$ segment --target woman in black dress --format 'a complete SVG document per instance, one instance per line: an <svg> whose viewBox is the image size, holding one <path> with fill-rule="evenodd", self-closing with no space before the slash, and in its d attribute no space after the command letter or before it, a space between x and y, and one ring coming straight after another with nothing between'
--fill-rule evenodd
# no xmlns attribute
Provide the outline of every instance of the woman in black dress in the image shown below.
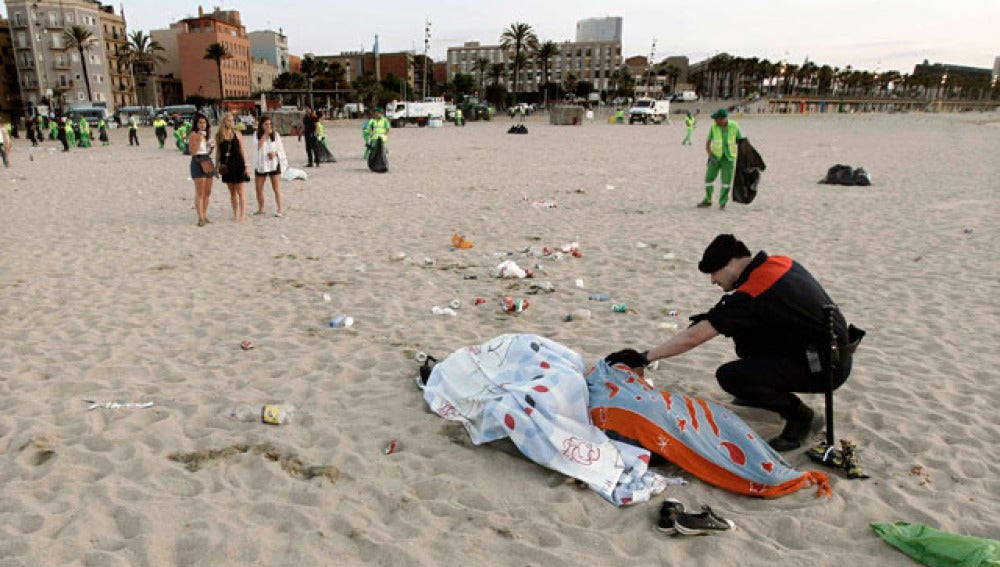
<svg viewBox="0 0 1000 567"><path fill-rule="evenodd" d="M217 133L216 154L216 162L219 166L217 171L222 181L229 187L235 222L242 222L246 220L246 206L245 183L250 180L249 174L250 168L240 134L235 128L235 119L232 113L227 113L223 118Z"/></svg>

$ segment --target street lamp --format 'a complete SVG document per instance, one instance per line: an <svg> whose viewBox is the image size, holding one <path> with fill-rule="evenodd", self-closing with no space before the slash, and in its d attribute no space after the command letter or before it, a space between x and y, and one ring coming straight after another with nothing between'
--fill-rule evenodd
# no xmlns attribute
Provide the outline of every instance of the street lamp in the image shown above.
<svg viewBox="0 0 1000 567"><path fill-rule="evenodd" d="M947 68L945 69L942 75L939 92L938 112L942 112L943 101L945 97L946 91L946 87L948 76Z"/></svg>

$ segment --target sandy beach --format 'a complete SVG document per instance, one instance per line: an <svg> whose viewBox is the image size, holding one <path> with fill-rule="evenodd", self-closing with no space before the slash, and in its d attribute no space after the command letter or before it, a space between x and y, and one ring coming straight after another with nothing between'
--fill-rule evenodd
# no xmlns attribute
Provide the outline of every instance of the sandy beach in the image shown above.
<svg viewBox="0 0 1000 567"><path fill-rule="evenodd" d="M529 118L527 136L506 135L510 119L435 129L410 127L391 131L389 174L371 174L363 161L359 121L326 122L338 162L307 170L309 180L283 183L286 214L233 223L227 187L215 181L207 227L197 227L187 158L172 148L157 150L152 128L140 130L141 147L128 147L126 130L112 131L112 145L64 152L56 141L32 150L22 135L0 180L5 215L0 238L0 565L458 565L563 566L594 565L914 565L875 534L868 523L903 520L978 537L1000 538L1000 465L996 459L1000 317L1000 215L997 211L999 114L944 114L733 116L768 164L755 203L700 210L708 117L700 119L692 147L682 146L683 120L676 114L671 125L613 125L600 120L577 127L550 126L542 115ZM753 499L710 486L671 465L659 470L690 481L644 503L618 509L592 492L565 485L560 475L494 446L473 447L464 431L428 411L414 380L418 350L440 357L503 333L531 331L582 353L589 364L620 347L651 348L670 335L663 325L709 309L721 294L696 267L704 247L719 232L733 232L753 249L795 257L825 286L850 321L868 330L850 379L836 394L837 435L857 441L869 480L851 480L832 470L833 497L818 498L808 489L774 500ZM659 388L730 403L713 376L717 366L735 357L731 341L720 337L647 373ZM737 530L712 537L669 537L654 529L662 498L678 498L695 510L704 503L735 522ZM293 422L279 427L230 419L233 406L283 403L295 405ZM528 296L530 280L497 280L490 271L507 258L534 269L556 291ZM862 166L874 177L872 188L816 185L836 163ZM764 437L776 435L782 425L772 413L733 408ZM520 250L578 242L582 258L526 258ZM532 306L516 316L500 310L501 296L529 298ZM587 295L606 291L635 312L617 313ZM305 165L303 144L284 138L292 167ZM153 407L95 408L85 401L153 402ZM785 455L795 467L819 471L800 450ZM455 318L430 314L453 299L462 302ZM563 316L579 307L593 310L591 320L564 322ZM475 242L470 250L450 249L455 231ZM328 327L339 312L355 318L351 329ZM822 395L804 395L818 413ZM248 211L257 206L250 185Z"/></svg>

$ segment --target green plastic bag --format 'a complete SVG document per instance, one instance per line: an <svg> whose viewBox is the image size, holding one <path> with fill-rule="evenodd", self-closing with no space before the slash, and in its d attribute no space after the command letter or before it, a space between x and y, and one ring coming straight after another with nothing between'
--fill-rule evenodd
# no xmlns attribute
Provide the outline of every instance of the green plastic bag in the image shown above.
<svg viewBox="0 0 1000 567"><path fill-rule="evenodd" d="M882 538L914 559L931 567L1000 567L1000 542L993 540L944 532L921 524L902 522L894 523L872 523L871 526Z"/></svg>

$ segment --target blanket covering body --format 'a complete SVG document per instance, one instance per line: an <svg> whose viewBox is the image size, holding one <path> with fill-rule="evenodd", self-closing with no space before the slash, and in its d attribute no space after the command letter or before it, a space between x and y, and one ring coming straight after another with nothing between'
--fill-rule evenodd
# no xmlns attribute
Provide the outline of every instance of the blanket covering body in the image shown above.
<svg viewBox="0 0 1000 567"><path fill-rule="evenodd" d="M670 480L648 470L650 451L632 445L611 440L590 422L588 414L588 394L583 357L553 341L531 334L506 334L479 345L460 349L435 366L425 386L424 397L431 410L446 419L462 422L476 445L508 437L526 457L537 463L582 481L608 501L620 506L646 500L662 491Z"/></svg>
<svg viewBox="0 0 1000 567"><path fill-rule="evenodd" d="M624 365L610 366L601 359L587 375L591 418L597 427L653 451L704 481L734 492L761 497L778 497L814 484L818 486L817 495L831 493L828 477L825 473L800 471L792 468L740 418L722 406L709 401L657 390Z"/></svg>

